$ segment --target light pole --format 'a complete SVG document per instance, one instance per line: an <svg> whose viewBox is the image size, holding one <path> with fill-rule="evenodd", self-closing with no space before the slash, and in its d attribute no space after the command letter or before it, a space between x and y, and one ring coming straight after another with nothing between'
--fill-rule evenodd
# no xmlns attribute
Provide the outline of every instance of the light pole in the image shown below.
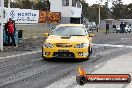
<svg viewBox="0 0 132 88"><path fill-rule="evenodd" d="M0 50L3 51L3 17L4 19L3 14L4 2L4 0L0 0L1 13L1 19L0 32Z"/></svg>
<svg viewBox="0 0 132 88"><path fill-rule="evenodd" d="M98 25L100 30L100 7L103 0L99 0L99 2L97 1L95 2L99 3L99 10L98 21L99 24Z"/></svg>
<svg viewBox="0 0 132 88"><path fill-rule="evenodd" d="M99 30L100 28L100 2L99 5L99 21L98 19L99 23Z"/></svg>
<svg viewBox="0 0 132 88"><path fill-rule="evenodd" d="M11 3L10 5L11 1L12 0L8 0L8 18L10 18L9 11L10 11Z"/></svg>
<svg viewBox="0 0 132 88"><path fill-rule="evenodd" d="M11 0L8 0L8 10L10 8L11 4L10 5Z"/></svg>

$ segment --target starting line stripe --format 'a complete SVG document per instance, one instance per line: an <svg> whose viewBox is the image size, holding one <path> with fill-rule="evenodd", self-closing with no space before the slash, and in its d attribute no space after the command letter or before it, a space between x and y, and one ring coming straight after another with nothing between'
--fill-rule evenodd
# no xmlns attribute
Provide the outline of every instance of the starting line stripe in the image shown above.
<svg viewBox="0 0 132 88"><path fill-rule="evenodd" d="M105 44L93 44L91 45L100 46L104 46L113 47L126 48L132 48L132 46L122 45L117 45Z"/></svg>
<svg viewBox="0 0 132 88"><path fill-rule="evenodd" d="M35 54L43 51L41 50L37 50L39 51L34 51L25 53L14 55L4 57L0 57L0 59L5 59L17 57L28 55Z"/></svg>

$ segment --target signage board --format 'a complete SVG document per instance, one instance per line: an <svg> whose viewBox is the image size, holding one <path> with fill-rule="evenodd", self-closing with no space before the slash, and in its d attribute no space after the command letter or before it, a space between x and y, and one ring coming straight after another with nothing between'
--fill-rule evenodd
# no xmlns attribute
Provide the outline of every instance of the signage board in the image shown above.
<svg viewBox="0 0 132 88"><path fill-rule="evenodd" d="M5 19L12 18L12 20L13 20L17 23L38 23L39 15L39 10L23 9L15 8L9 8L11 9L7 9L7 13L8 13L5 18Z"/></svg>

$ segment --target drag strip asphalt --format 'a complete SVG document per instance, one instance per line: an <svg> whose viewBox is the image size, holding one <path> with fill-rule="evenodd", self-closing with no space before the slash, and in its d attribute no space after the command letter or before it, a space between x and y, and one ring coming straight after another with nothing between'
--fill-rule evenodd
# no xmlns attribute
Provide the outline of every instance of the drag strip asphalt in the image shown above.
<svg viewBox="0 0 132 88"><path fill-rule="evenodd" d="M16 55L13 55L5 57L0 57L0 88L43 88L48 87L50 88L50 85L55 83L56 82L61 80L61 79L69 77L69 76L74 77L76 76L78 66L83 66L84 68L88 68L87 71L87 72L91 73L94 71L95 71L105 65L108 61L113 59L122 55L124 55L132 51L131 47L132 45L132 35L130 34L113 34L109 35L98 35L93 38L93 53L90 59L88 60L80 60L62 59L54 59L47 61L46 61L42 58L41 51L41 50L25 53L20 54ZM70 85L69 87L76 85L76 83L72 84L69 83L68 85Z"/></svg>

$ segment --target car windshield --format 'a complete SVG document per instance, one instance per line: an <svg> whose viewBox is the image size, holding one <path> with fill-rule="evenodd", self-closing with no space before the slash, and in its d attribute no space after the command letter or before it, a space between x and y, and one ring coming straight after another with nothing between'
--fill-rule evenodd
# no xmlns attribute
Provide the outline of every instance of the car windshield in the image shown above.
<svg viewBox="0 0 132 88"><path fill-rule="evenodd" d="M66 27L59 27L55 28L53 32L52 31L51 35L64 36L85 36L87 34L86 30L82 27L73 27L70 26Z"/></svg>

